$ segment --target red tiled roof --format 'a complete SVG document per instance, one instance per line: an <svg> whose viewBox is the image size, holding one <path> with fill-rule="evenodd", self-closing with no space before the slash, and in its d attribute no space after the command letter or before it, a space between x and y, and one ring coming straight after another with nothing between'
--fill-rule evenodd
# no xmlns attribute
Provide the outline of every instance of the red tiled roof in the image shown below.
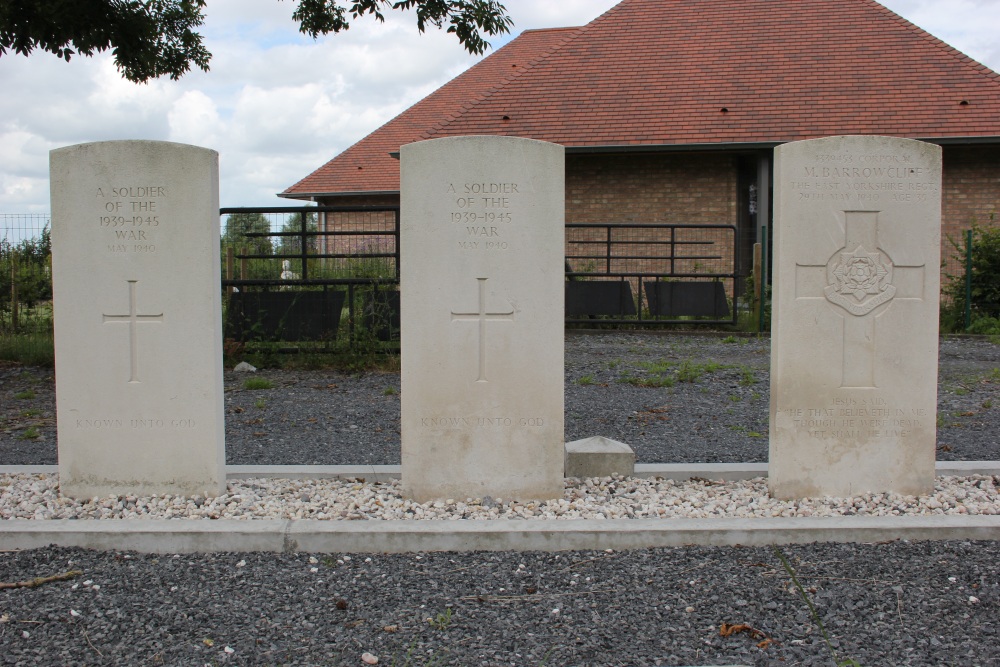
<svg viewBox="0 0 1000 667"><path fill-rule="evenodd" d="M475 134L517 135L573 146L712 144L782 142L838 134L879 134L925 138L1000 135L1000 76L871 0L625 0L588 25L563 46L464 111L424 134L422 138Z"/></svg>
<svg viewBox="0 0 1000 667"><path fill-rule="evenodd" d="M286 190L281 196L302 198L308 195L324 193L394 192L399 190L399 162L389 154L398 151L401 145L418 140L421 134L443 119L459 112L470 100L494 87L513 72L518 71L572 35L578 27L526 31L506 45L361 140L308 176Z"/></svg>
<svg viewBox="0 0 1000 667"><path fill-rule="evenodd" d="M411 136L394 135L386 153L411 140L473 134L515 135L559 143L569 147L766 144L839 134L878 134L930 139L1000 136L1000 76L875 2L863 0L625 0L588 25L565 35L549 52L491 87L486 83L456 90L448 112L423 113L407 128ZM306 181L352 154L363 143L389 130L392 122L334 160ZM346 180L324 180L329 192L346 192ZM398 163L393 163L392 186L386 190L398 190ZM400 119L430 101L434 94L399 117ZM369 159L367 153L355 153L352 160ZM501 56L502 50L476 67ZM390 184L388 175L377 182Z"/></svg>

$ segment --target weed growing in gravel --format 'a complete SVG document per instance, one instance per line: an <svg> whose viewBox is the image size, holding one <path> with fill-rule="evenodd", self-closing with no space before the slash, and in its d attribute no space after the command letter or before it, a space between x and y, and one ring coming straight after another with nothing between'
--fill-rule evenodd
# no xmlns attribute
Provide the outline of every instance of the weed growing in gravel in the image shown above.
<svg viewBox="0 0 1000 667"><path fill-rule="evenodd" d="M34 399L36 396L35 392L30 389L20 391L14 394L14 398L20 400L27 400Z"/></svg>
<svg viewBox="0 0 1000 667"><path fill-rule="evenodd" d="M29 409L21 412L21 416L30 418L31 417L35 417L41 414L41 411L36 409Z"/></svg>
<svg viewBox="0 0 1000 667"><path fill-rule="evenodd" d="M990 409L992 406L992 399L986 399L986 400L982 402L981 407L984 409Z"/></svg>
<svg viewBox="0 0 1000 667"><path fill-rule="evenodd" d="M737 343L737 339L735 335L730 335L721 339L722 344L723 343L732 344Z"/></svg>
<svg viewBox="0 0 1000 667"><path fill-rule="evenodd" d="M40 438L41 436L37 428L33 426L26 429L19 437L20 439L27 440L32 440Z"/></svg>
<svg viewBox="0 0 1000 667"><path fill-rule="evenodd" d="M255 404L254 404L256 408L262 410L266 408L267 406L267 402L266 400L262 398L258 398L255 402Z"/></svg>
<svg viewBox="0 0 1000 667"><path fill-rule="evenodd" d="M750 396L751 400L757 400L761 399L762 395L761 394L757 392L753 392Z"/></svg>
<svg viewBox="0 0 1000 667"><path fill-rule="evenodd" d="M393 387L387 387L387 388L383 390L383 395L386 396L393 396L398 394L398 391Z"/></svg>
<svg viewBox="0 0 1000 667"><path fill-rule="evenodd" d="M433 618L428 618L428 622L437 630L445 630L452 624L453 614L452 608L448 607L444 612L437 614L437 616Z"/></svg>
<svg viewBox="0 0 1000 667"><path fill-rule="evenodd" d="M665 387L673 387L676 383L676 379L670 375L653 375L641 377L634 376L626 372L619 381L623 383L631 384L635 386L658 388Z"/></svg>
<svg viewBox="0 0 1000 667"><path fill-rule="evenodd" d="M741 368L741 377L739 383L742 386L752 386L755 382L755 378L752 369L745 366Z"/></svg>
<svg viewBox="0 0 1000 667"><path fill-rule="evenodd" d="M816 623L837 667L861 667L860 663L850 658L842 660L838 659L837 653L832 644L828 634L814 606L799 581L794 570L783 553L778 546L772 546L772 550L782 564L784 568L791 578L793 584L809 608L812 618Z"/></svg>
<svg viewBox="0 0 1000 667"><path fill-rule="evenodd" d="M666 361L661 361L657 362L639 362L635 365L648 373L643 376L635 376L626 371L618 381L636 386L656 388L671 387L676 383L676 379L671 372L675 363Z"/></svg>
<svg viewBox="0 0 1000 667"><path fill-rule="evenodd" d="M728 399L729 401L734 403L738 403L742 401L742 397L739 395L729 395Z"/></svg>
<svg viewBox="0 0 1000 667"><path fill-rule="evenodd" d="M673 365L673 362L665 361L659 362L641 362L636 365L651 373L658 374L662 374L672 369Z"/></svg>
<svg viewBox="0 0 1000 667"><path fill-rule="evenodd" d="M590 375L584 375L577 380L577 384L583 386L587 386L595 384L594 376Z"/></svg>
<svg viewBox="0 0 1000 667"><path fill-rule="evenodd" d="M677 371L677 380L683 382L694 382L707 373L712 373L727 367L716 362L694 363L688 360L684 360L679 367Z"/></svg>
<svg viewBox="0 0 1000 667"><path fill-rule="evenodd" d="M273 383L265 378L249 378L243 382L243 388L246 390L260 390L271 389L274 387Z"/></svg>

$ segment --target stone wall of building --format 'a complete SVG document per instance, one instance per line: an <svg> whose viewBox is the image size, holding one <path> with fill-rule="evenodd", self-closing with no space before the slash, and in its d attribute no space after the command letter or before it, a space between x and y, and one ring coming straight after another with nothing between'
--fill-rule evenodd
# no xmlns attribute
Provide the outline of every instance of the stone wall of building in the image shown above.
<svg viewBox="0 0 1000 667"><path fill-rule="evenodd" d="M617 154L567 155L566 222L596 223L601 222L633 222L683 224L737 224L737 160L736 156L710 153L641 154Z"/></svg>
<svg viewBox="0 0 1000 667"><path fill-rule="evenodd" d="M964 271L958 258L952 240L964 246L964 234L975 223L981 226L1000 226L1000 145L985 146L945 146L943 153L942 232L942 259L944 263L944 274L959 275ZM943 274L942 281L947 280Z"/></svg>

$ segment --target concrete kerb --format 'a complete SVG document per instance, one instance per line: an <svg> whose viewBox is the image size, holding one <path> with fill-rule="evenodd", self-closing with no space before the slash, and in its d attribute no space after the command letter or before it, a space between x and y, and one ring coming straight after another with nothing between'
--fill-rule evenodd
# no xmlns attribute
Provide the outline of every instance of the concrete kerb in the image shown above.
<svg viewBox="0 0 1000 667"><path fill-rule="evenodd" d="M369 482L384 482L400 478L400 465L362 465L340 466L303 465L271 466L241 465L228 465L226 480L236 480L256 478L291 479L357 479ZM767 476L768 463L653 463L635 465L635 477L672 479L680 481L695 478L730 481L735 481ZM936 465L936 476L1000 475L1000 461L939 461ZM58 474L58 467L54 465L10 465L0 467L0 474Z"/></svg>
<svg viewBox="0 0 1000 667"><path fill-rule="evenodd" d="M894 540L1000 540L1000 516L937 515L933 516L734 519L525 520L461 521L173 520L12 520L0 522L0 543L6 549L28 549L52 545L159 553L233 552L318 553L396 553L422 551L535 550L539 551L626 549L693 545L750 546L820 542L870 542ZM228 479L259 477L295 478L320 477L364 478L369 481L398 477L398 466L229 466ZM766 464L648 464L637 466L636 476L673 478L744 479L766 475ZM1000 474L999 461L938 462L938 475ZM55 473L55 466L4 466L0 473Z"/></svg>
<svg viewBox="0 0 1000 667"><path fill-rule="evenodd" d="M440 551L511 551L618 550L695 545L718 546L754 546L824 542L864 543L897 540L1000 540L1000 516L936 516L904 517L856 517L743 519L634 519L618 520L364 521L272 520L59 520L45 521L13 520L0 522L0 541L5 549L28 549L54 545L105 550L131 550L149 553L243 552L306 553L394 553Z"/></svg>

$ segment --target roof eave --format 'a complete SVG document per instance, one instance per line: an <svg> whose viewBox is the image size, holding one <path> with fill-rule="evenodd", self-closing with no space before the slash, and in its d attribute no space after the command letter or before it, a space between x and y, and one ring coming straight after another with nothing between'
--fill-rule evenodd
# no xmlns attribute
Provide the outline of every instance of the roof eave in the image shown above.
<svg viewBox="0 0 1000 667"><path fill-rule="evenodd" d="M566 146L566 154L632 153L696 151L707 151L711 150L728 151L749 151L773 148L783 142L745 142L723 143L714 142L702 144L687 143L681 144L634 144Z"/></svg>
<svg viewBox="0 0 1000 667"><path fill-rule="evenodd" d="M754 151L772 149L778 146L795 140L785 140L781 141L689 143L673 144L640 144L567 146L565 151L569 154L632 153L657 152L716 151ZM950 136L948 137L917 137L916 140L942 145L995 144L1000 142L1000 136Z"/></svg>
<svg viewBox="0 0 1000 667"><path fill-rule="evenodd" d="M400 194L398 190L372 190L370 191L346 191L324 192L318 192L296 193L284 192L276 194L280 198L309 200L314 201L317 197L328 198L332 197L365 196L394 195Z"/></svg>
<svg viewBox="0 0 1000 667"><path fill-rule="evenodd" d="M1000 134L993 136L967 136L945 137L940 137L918 138L918 140L941 145L960 145L983 144L996 144L1000 143Z"/></svg>

